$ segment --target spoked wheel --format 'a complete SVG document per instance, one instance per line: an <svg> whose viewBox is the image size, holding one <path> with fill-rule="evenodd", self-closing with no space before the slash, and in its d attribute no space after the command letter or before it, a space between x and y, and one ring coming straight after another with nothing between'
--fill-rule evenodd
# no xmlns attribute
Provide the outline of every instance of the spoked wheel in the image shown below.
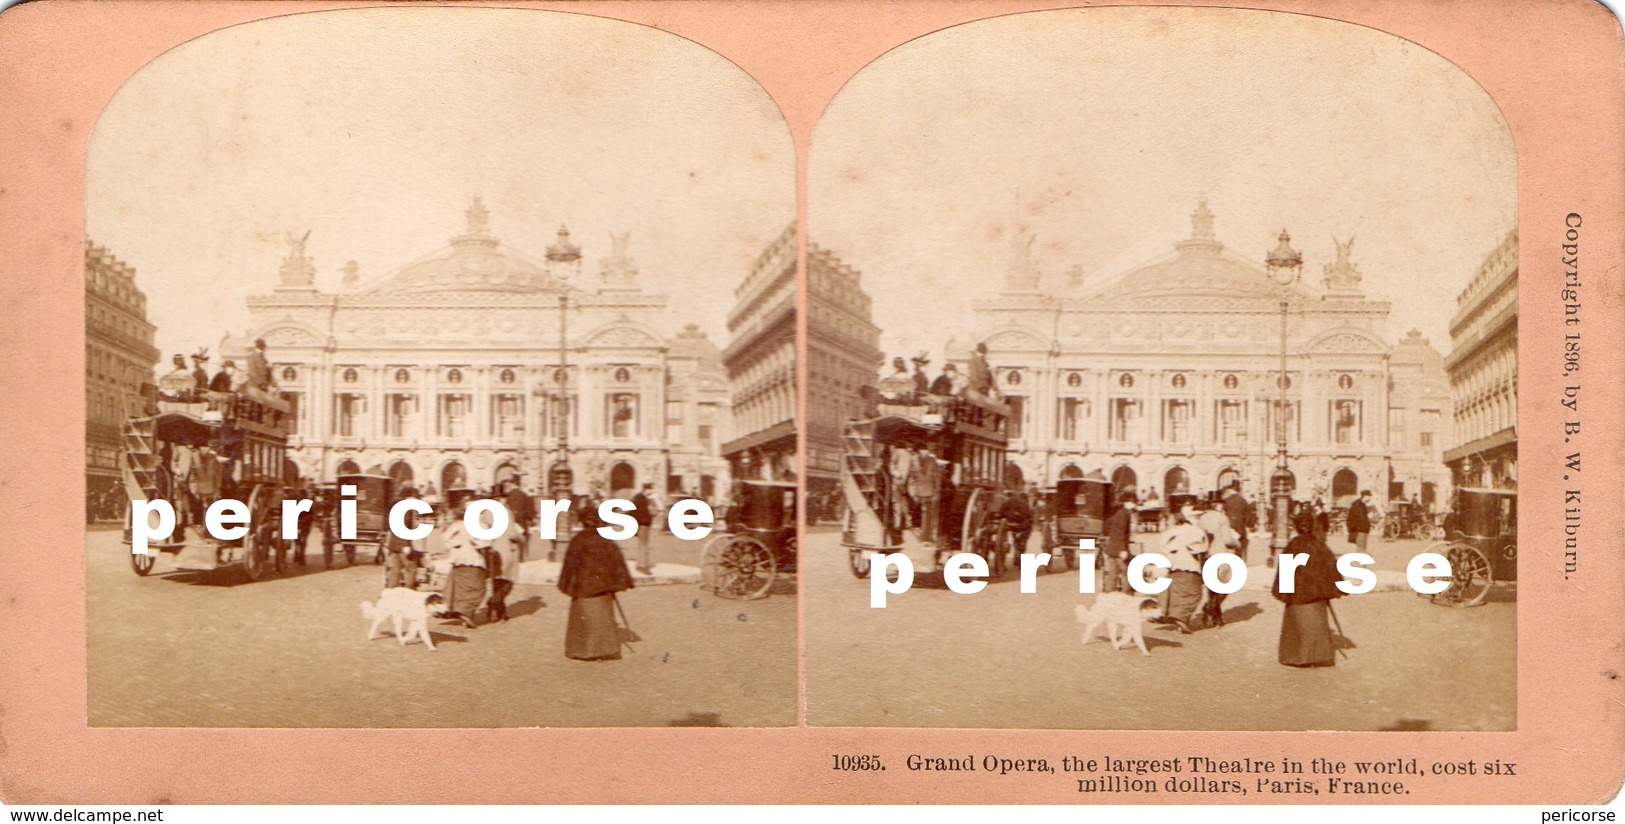
<svg viewBox="0 0 1625 824"><path fill-rule="evenodd" d="M768 547L756 538L740 535L721 535L708 544L702 558L702 578L713 592L720 597L739 600L746 600L765 597L777 574L776 563Z"/></svg>
<svg viewBox="0 0 1625 824"><path fill-rule="evenodd" d="M1481 604L1486 596L1493 582L1492 569L1488 557L1477 548L1466 544L1453 544L1445 555L1451 566L1451 581L1447 589L1433 596L1433 602L1459 607L1469 607Z"/></svg>
<svg viewBox="0 0 1625 824"><path fill-rule="evenodd" d="M989 562L990 571L994 568L995 559L1002 548L998 546L1000 537L990 521L996 505L995 496L986 489L975 489L966 504L962 524L960 551L976 553Z"/></svg>
<svg viewBox="0 0 1625 824"><path fill-rule="evenodd" d="M156 562L156 551L149 548L148 553L144 554L130 553L131 564L134 571L138 576L147 576L153 569Z"/></svg>

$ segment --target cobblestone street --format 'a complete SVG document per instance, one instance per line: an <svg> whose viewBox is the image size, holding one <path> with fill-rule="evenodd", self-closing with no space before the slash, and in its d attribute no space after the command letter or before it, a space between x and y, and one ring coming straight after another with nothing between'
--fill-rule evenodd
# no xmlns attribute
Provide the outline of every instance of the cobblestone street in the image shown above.
<svg viewBox="0 0 1625 824"><path fill-rule="evenodd" d="M436 619L429 624L437 652L415 642L403 649L388 632L369 642L358 604L378 598L382 569L372 564L371 548L362 548L356 566L323 571L319 550L309 554L311 565L247 584L233 568L211 573L173 572L169 557L161 557L152 577L136 577L117 529L92 528L87 535L89 721L92 726L451 727L610 726L774 726L795 724L797 660L795 578L782 575L768 598L747 602L721 600L691 584L638 587L620 597L633 627L644 639L620 661L582 663L562 655L569 600L551 586L519 585L509 599L511 622L469 629ZM698 566L703 541L686 543L663 533L655 539L655 562ZM545 555L545 541L529 557Z"/></svg>
<svg viewBox="0 0 1625 824"><path fill-rule="evenodd" d="M1077 572L1040 574L1034 594L1020 594L1013 574L970 596L917 585L879 610L869 607L869 582L852 577L838 534L819 528L805 543L808 723L813 725L996 728L1251 730L1506 730L1516 727L1516 590L1498 584L1481 607L1461 609L1435 605L1407 589L1339 598L1334 609L1354 646L1330 668L1300 669L1282 666L1275 660L1283 607L1264 588L1264 567L1251 568L1248 587L1225 601L1226 626L1185 635L1147 625L1148 658L1131 646L1114 652L1102 635L1085 647L1072 609L1093 599L1077 593ZM1405 561L1428 543L1371 541L1374 569L1403 572ZM1335 535L1329 543L1335 551L1347 551L1346 539Z"/></svg>

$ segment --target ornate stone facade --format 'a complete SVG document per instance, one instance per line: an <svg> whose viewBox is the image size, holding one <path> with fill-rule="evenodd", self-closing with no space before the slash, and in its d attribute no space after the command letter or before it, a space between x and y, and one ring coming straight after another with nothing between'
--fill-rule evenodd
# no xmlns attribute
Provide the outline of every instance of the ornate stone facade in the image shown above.
<svg viewBox="0 0 1625 824"><path fill-rule="evenodd" d="M806 462L807 486L810 494L830 493L838 486L843 454L842 428L847 420L863 415L859 389L874 382L874 376L884 359L879 347L879 330L871 320L871 299L862 289L861 275L830 252L809 243L807 255L807 352L808 362Z"/></svg>
<svg viewBox="0 0 1625 824"><path fill-rule="evenodd" d="M1451 323L1452 351L1445 364L1454 400L1454 440L1444 457L1459 486L1516 490L1517 478L1517 318L1518 238L1514 228L1486 258L1475 276L1458 297L1458 310Z"/></svg>
<svg viewBox="0 0 1625 824"><path fill-rule="evenodd" d="M299 475L328 482L340 471L380 469L418 486L487 488L518 474L526 491L540 494L550 470L567 462L578 493L610 494L652 483L659 489L688 491L728 484L727 469L718 452L727 418L728 394L716 347L693 325L672 339L661 329L667 321L667 299L642 290L626 235L616 235L597 275L582 277L581 252L563 226L541 261L503 244L489 230L489 214L477 198L466 214L467 228L440 251L368 280L354 260L342 267L344 291L328 294L314 286L314 265L293 235L273 293L249 298L249 334L225 341L223 351L245 353L255 338L264 338L278 385L296 397L298 428L289 457Z"/></svg>
<svg viewBox="0 0 1625 824"><path fill-rule="evenodd" d="M792 224L762 252L751 272L735 291L736 302L727 319L731 340L722 357L732 391L733 428L737 436L722 448L737 479L793 480L797 477L796 422L796 226Z"/></svg>
<svg viewBox="0 0 1625 824"><path fill-rule="evenodd" d="M1386 498L1391 459L1405 455L1395 479L1440 483L1444 472L1430 472L1418 449L1392 447L1388 427L1397 399L1448 414L1438 355L1421 339L1406 342L1406 368L1392 369L1393 347L1383 340L1390 304L1365 298L1348 241L1317 287L1302 277L1284 291L1260 263L1228 252L1213 232L1214 217L1203 202L1192 216L1193 233L1164 258L1090 288L1076 270L1048 284L1033 271L1029 258L1018 255L1002 291L977 310L978 339L987 344L997 386L1013 407L1010 477L1041 485L1099 470L1121 487L1164 496L1171 492L1206 493L1238 478L1255 495L1266 488L1276 452L1276 415L1281 412L1281 301L1285 300L1286 373L1284 421L1297 496L1344 504L1362 488Z"/></svg>
<svg viewBox="0 0 1625 824"><path fill-rule="evenodd" d="M151 383L161 356L154 345L155 328L146 318L146 296L135 284L136 271L105 248L87 240L85 251L86 316L86 447L87 497L98 503L121 483L121 427L133 404L139 402L142 384ZM115 513L95 511L91 514L107 516Z"/></svg>

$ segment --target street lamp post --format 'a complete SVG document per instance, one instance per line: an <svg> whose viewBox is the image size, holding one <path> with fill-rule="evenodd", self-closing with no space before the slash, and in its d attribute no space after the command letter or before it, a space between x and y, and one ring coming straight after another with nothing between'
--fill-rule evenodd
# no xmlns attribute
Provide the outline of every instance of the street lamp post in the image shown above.
<svg viewBox="0 0 1625 824"><path fill-rule="evenodd" d="M573 472L570 466L569 431L570 423L570 402L567 318L569 307L568 283L579 271L581 260L580 249L570 241L568 229L561 224L555 243L549 246L546 253L547 270L558 286L559 328L558 396L559 404L558 463L548 472L548 483L551 496L556 499L560 497L573 498Z"/></svg>
<svg viewBox="0 0 1625 824"><path fill-rule="evenodd" d="M1302 265L1302 255L1291 247L1289 234L1283 229L1279 235L1277 247L1268 253L1266 260L1267 270L1280 288L1280 368L1277 382L1279 395L1276 417L1276 468L1270 479L1272 507L1272 536L1271 541L1272 559L1287 547L1290 537L1289 513L1293 483L1293 476L1288 466L1286 415L1288 410L1287 391L1287 316L1292 287L1298 279Z"/></svg>

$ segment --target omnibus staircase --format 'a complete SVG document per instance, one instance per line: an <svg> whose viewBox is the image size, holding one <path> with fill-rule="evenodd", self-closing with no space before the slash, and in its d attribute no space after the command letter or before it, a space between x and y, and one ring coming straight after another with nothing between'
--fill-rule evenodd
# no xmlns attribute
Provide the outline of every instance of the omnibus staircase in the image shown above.
<svg viewBox="0 0 1625 824"><path fill-rule="evenodd" d="M880 514L885 509L878 475L883 471L873 437L874 423L870 421L851 421L845 427L843 433L845 448L841 480L844 495L853 514L852 531L846 540L861 547L890 551L896 548L887 539L887 531ZM926 550L918 535L918 529L902 529L902 545L905 550Z"/></svg>

